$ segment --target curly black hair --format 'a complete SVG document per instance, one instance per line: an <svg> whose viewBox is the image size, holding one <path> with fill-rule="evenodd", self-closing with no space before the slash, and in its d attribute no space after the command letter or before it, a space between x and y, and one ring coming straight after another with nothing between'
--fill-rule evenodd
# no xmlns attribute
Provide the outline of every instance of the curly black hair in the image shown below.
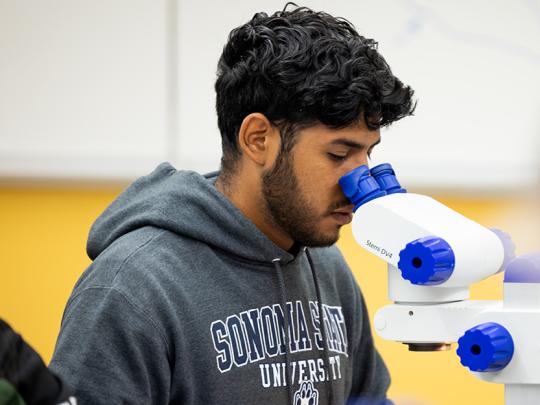
<svg viewBox="0 0 540 405"><path fill-rule="evenodd" d="M373 130L390 124L414 112L413 90L393 75L389 66L377 50L377 42L359 35L352 24L347 20L288 3L283 10L270 15L260 11L247 23L232 30L219 61L215 89L217 94L216 105L223 152L222 172L232 170L240 154L237 137L243 119L250 113L260 112L281 130L282 150L291 150L297 130L321 123L331 128L344 128L364 119L368 128ZM288 10L291 4L297 8Z"/></svg>

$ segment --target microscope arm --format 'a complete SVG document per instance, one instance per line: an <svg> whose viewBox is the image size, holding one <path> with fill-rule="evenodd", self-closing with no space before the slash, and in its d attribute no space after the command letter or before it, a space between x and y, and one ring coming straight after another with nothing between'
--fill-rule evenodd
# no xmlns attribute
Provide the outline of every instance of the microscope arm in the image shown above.
<svg viewBox="0 0 540 405"><path fill-rule="evenodd" d="M374 317L375 329L382 338L408 344L411 351L431 351L449 349L452 342L458 342L457 352L463 365L469 368L478 379L505 384L505 405L538 405L540 401L540 253L522 256L514 259L514 246L508 236L501 232L487 229L429 197L408 193L402 189L390 164L383 164L370 169L363 165L338 180L343 192L355 206L352 227L353 235L360 246L388 263L388 296L394 303L379 310ZM505 270L504 301L469 301L469 285Z"/></svg>

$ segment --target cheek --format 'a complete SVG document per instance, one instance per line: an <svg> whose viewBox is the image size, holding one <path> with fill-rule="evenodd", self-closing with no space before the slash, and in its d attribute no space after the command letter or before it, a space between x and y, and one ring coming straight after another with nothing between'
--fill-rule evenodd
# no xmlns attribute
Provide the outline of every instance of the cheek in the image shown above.
<svg viewBox="0 0 540 405"><path fill-rule="evenodd" d="M339 171L334 168L330 168L326 167L324 170L320 170L313 173L312 185L314 184L318 192L324 195L331 196L334 200L337 193L341 190L338 181L341 176Z"/></svg>
<svg viewBox="0 0 540 405"><path fill-rule="evenodd" d="M299 189L306 203L315 211L321 213L325 213L331 205L343 198L338 182L340 176L338 170L332 165L326 162L321 158L316 158L308 159L307 155L301 156L296 160L294 170Z"/></svg>
<svg viewBox="0 0 540 405"><path fill-rule="evenodd" d="M340 199L340 189L335 176L322 176L314 173L308 177L304 178L303 184L300 184L300 188L308 204L317 212L324 213L328 210L330 206Z"/></svg>

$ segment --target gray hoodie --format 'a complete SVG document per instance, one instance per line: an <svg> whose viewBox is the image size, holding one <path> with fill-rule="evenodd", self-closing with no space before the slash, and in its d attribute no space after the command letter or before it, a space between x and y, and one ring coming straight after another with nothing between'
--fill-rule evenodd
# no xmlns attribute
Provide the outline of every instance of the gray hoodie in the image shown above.
<svg viewBox="0 0 540 405"><path fill-rule="evenodd" d="M58 340L50 367L75 389L79 404L305 404L384 403L389 380L388 370L374 347L365 305L360 291L337 247L307 249L301 246L292 253L283 250L272 242L225 197L214 186L216 173L204 176L194 172L177 170L165 162L149 175L138 179L117 198L95 222L90 232L86 251L93 262L78 281L67 303Z"/></svg>

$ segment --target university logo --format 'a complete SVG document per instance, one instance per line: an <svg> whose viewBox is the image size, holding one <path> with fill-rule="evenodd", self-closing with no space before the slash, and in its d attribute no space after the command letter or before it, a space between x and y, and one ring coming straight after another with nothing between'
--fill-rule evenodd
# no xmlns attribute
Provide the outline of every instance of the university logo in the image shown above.
<svg viewBox="0 0 540 405"><path fill-rule="evenodd" d="M323 313L320 317L317 302L310 301L304 309L304 303L300 301L288 302L284 308L279 304L275 304L247 310L212 322L210 329L215 350L217 368L222 373L228 372L235 367L241 367L287 353L309 352L315 349L320 351L324 349L323 339L327 341L329 352L348 356L347 330L341 306L322 305ZM287 333L285 331L285 320L286 316L290 320ZM290 337L288 349L286 345L286 334ZM312 381L314 378L305 378Z"/></svg>
<svg viewBox="0 0 540 405"><path fill-rule="evenodd" d="M319 401L319 393L317 389L313 385L312 381L304 381L299 388L295 393L293 401L293 405L318 405Z"/></svg>

